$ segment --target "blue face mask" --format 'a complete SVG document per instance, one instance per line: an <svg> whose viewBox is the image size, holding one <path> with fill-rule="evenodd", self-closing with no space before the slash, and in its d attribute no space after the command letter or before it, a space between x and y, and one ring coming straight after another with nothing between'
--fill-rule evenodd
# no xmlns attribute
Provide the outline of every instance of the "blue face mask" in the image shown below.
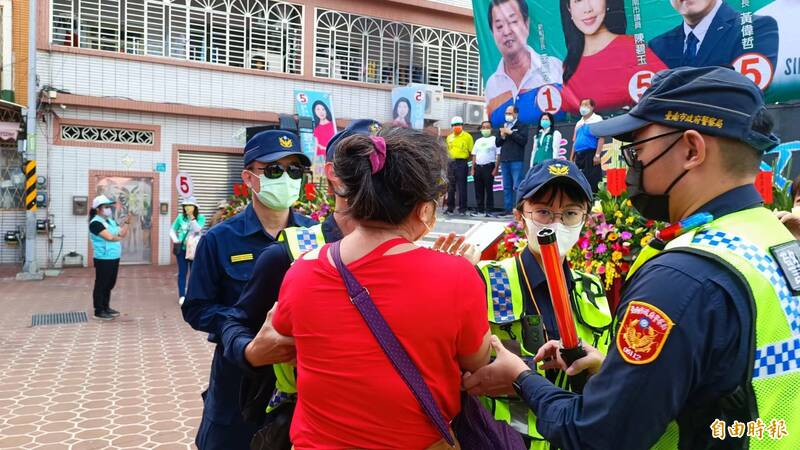
<svg viewBox="0 0 800 450"><path fill-rule="evenodd" d="M546 129L550 127L551 125L551 124L550 120L546 119L544 119L540 121L540 124L543 129Z"/></svg>

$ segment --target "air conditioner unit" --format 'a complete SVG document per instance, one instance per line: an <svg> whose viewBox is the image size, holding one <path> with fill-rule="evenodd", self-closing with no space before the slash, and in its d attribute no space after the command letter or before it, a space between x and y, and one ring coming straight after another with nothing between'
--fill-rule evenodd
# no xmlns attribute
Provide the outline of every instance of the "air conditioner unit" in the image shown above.
<svg viewBox="0 0 800 450"><path fill-rule="evenodd" d="M475 102L469 101L464 103L464 107L463 118L466 124L475 125L480 125L484 119L485 121L485 106L483 102Z"/></svg>
<svg viewBox="0 0 800 450"><path fill-rule="evenodd" d="M410 84L407 86L422 90L425 92L425 119L434 120L440 120L445 118L444 95L443 87L423 84Z"/></svg>

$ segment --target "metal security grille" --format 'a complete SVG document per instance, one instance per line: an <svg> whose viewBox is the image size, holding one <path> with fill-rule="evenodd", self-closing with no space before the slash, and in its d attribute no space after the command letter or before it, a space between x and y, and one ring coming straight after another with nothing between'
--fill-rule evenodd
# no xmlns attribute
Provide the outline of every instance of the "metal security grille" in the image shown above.
<svg viewBox="0 0 800 450"><path fill-rule="evenodd" d="M60 313L33 314L31 321L31 327L47 325L60 325L64 324L87 323L87 316L85 312L64 312Z"/></svg>
<svg viewBox="0 0 800 450"><path fill-rule="evenodd" d="M129 54L160 56L246 68L286 73L302 74L303 7L295 4L264 0L52 0L51 40L53 44L112 51L121 51Z"/></svg>
<svg viewBox="0 0 800 450"><path fill-rule="evenodd" d="M233 185L241 183L242 156L229 154L180 151L179 156L179 170L188 172L192 178L194 194L198 202L201 214L205 215L207 223L215 211L217 203L221 200L228 200L233 193Z"/></svg>
<svg viewBox="0 0 800 450"><path fill-rule="evenodd" d="M480 95L482 88L477 40L474 35L400 23L323 9L317 9L315 36L315 76L362 82L401 85L411 82L440 86L447 92Z"/></svg>
<svg viewBox="0 0 800 450"><path fill-rule="evenodd" d="M140 130L91 126L69 125L62 125L60 129L60 138L64 141L97 142L130 144L148 146L153 145L155 138L155 132L148 130Z"/></svg>

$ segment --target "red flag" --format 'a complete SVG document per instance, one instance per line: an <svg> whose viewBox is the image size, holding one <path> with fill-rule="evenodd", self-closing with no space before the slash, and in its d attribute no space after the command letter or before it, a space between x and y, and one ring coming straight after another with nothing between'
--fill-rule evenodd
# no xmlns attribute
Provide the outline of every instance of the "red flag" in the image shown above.
<svg viewBox="0 0 800 450"><path fill-rule="evenodd" d="M765 204L773 204L773 175L771 171L760 171L756 178L755 182L755 186L761 195L763 199Z"/></svg>
<svg viewBox="0 0 800 450"><path fill-rule="evenodd" d="M610 194L614 197L619 197L622 193L626 191L626 185L625 181L626 175L626 168L613 168L606 171L607 181L607 187Z"/></svg>
<svg viewBox="0 0 800 450"><path fill-rule="evenodd" d="M305 195L306 199L310 201L314 201L316 198L316 188L314 184L315 183L309 183L305 184Z"/></svg>

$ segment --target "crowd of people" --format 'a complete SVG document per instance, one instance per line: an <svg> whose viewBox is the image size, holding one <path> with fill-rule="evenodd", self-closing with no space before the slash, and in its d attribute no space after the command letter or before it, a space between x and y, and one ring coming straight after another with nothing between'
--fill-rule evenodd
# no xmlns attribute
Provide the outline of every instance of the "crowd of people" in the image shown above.
<svg viewBox="0 0 800 450"><path fill-rule="evenodd" d="M800 267L800 215L769 212L753 185L763 153L779 143L759 89L743 76L724 68L679 68L660 72L640 101L628 114L605 120L594 114L590 98L580 102L581 120L575 132L572 156L565 158L553 117L545 114L533 130L519 124L517 105L506 107L504 126L496 130L485 121L475 141L456 116L445 143L427 133L362 118L332 136L326 148L324 173L335 199L335 212L320 225L292 209L311 163L292 132L271 129L254 135L245 146L242 177L253 199L244 211L203 231L205 220L193 199L186 199L170 233L181 269L177 280L184 319L216 345L196 443L199 449L410 449L481 448L463 435L465 422L487 436L500 430L508 439L492 448L528 449L762 448L800 448L794 418L800 408L798 358ZM604 137L622 140L630 202L645 218L679 224L678 231L651 241L635 262L616 311L610 311L603 284L594 276L571 269L564 256L579 242L602 175L599 164ZM528 246L512 258L487 262L462 238L443 236L429 249L415 244L435 227L438 210L466 213L466 175L474 176L479 213L492 214L494 177L503 174L504 210L525 228ZM112 201L102 196L94 200L90 224L96 269L95 316L110 320L117 312L108 306L125 229L108 217ZM574 323L565 324L557 309L538 237L548 228L555 233ZM561 353L565 326L573 327L587 355L568 364ZM718 422L747 425L749 433L722 440L715 428ZM478 396L489 422L464 419L471 396ZM186 292L187 240L198 239ZM715 120L681 121L688 114ZM589 378L583 387L573 381L579 376Z"/></svg>

